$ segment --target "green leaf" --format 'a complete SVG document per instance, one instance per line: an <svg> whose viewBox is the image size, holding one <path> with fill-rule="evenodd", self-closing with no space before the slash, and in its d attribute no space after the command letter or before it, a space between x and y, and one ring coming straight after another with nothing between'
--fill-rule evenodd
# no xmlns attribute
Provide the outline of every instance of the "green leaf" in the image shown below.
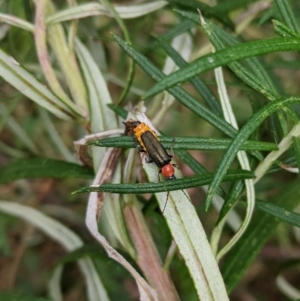
<svg viewBox="0 0 300 301"><path fill-rule="evenodd" d="M206 55L196 60L185 67L171 74L157 83L154 87L147 92L144 98L154 97L153 96L176 85L184 82L206 71L214 69L220 66L224 66L236 61L247 58L260 55L276 52L298 50L300 47L300 38L273 38L275 39L261 40L248 42L223 49L211 54Z"/></svg>
<svg viewBox="0 0 300 301"><path fill-rule="evenodd" d="M59 23L55 23L47 26L46 28L47 34L47 38L48 42L51 47L53 53L63 75L68 87L69 92L71 95L74 102L80 111L83 117L87 118L88 105L87 100L88 97L83 78L78 66L77 61L74 56L75 55L73 46L74 40L68 43L68 40L64 30L63 24ZM46 15L52 15L56 13L56 8L52 2L48 1L44 2L41 1L37 3L37 7L44 6L45 11ZM70 43L72 45L70 48Z"/></svg>
<svg viewBox="0 0 300 301"><path fill-rule="evenodd" d="M20 159L8 164L1 168L0 177L0 183L5 184L19 179L30 178L80 178L91 179L94 175L93 171L89 168L81 166L80 165L63 161L45 158L36 158L32 159Z"/></svg>
<svg viewBox="0 0 300 301"><path fill-rule="evenodd" d="M79 193L90 192L107 192L127 194L136 194L151 193L171 191L180 190L188 188L206 185L210 183L213 177L213 174L207 173L202 175L194 177L179 179L172 180L158 183L148 183L126 184L105 184L93 186L89 186L78 189L73 194ZM244 170L229 170L227 175L223 179L223 181L231 181L241 179L254 178L254 174L252 172Z"/></svg>
<svg viewBox="0 0 300 301"><path fill-rule="evenodd" d="M232 141L231 139L221 138L210 138L188 137L166 137L160 136L159 139L162 143L164 147L168 149L181 150L223 150L227 149ZM89 145L93 145L103 147L112 147L133 148L135 147L135 143L132 137L114 137L112 138L107 138L99 140L95 140L88 142ZM276 144L272 143L256 141L245 141L245 143L241 146L241 150L254 151L254 150L267 151L277 150L278 148Z"/></svg>
<svg viewBox="0 0 300 301"><path fill-rule="evenodd" d="M276 19L272 20L274 27L275 33L280 36L283 37L300 37L299 34L298 34L295 32L278 20L274 20Z"/></svg>
<svg viewBox="0 0 300 301"><path fill-rule="evenodd" d="M200 95L201 95L203 99L211 110L216 114L222 116L223 116L221 107L218 101L212 92L206 84L198 77L197 77L190 80L191 83L199 94ZM187 66L188 64L180 55L176 50L163 39L158 39L160 45L167 53L177 65L177 66L181 68Z"/></svg>
<svg viewBox="0 0 300 301"><path fill-rule="evenodd" d="M276 3L281 16L285 24L292 30L297 33L300 33L298 25L292 9L290 6L288 1L286 0L275 0Z"/></svg>
<svg viewBox="0 0 300 301"><path fill-rule="evenodd" d="M203 174L207 174L208 172L204 166L199 162L188 152L184 150L176 150L175 154L187 165L188 165L195 174L199 175Z"/></svg>
<svg viewBox="0 0 300 301"><path fill-rule="evenodd" d="M191 0L187 1L183 0L168 0L170 3L178 5L192 10L195 11L199 9L204 16L208 17L212 17L218 20L223 24L231 28L234 28L234 24L232 22L227 16L225 9L221 15L220 13L215 11L215 8L208 5L195 0Z"/></svg>
<svg viewBox="0 0 300 301"><path fill-rule="evenodd" d="M239 62L231 62L228 66L238 77L251 87L269 99L274 100L280 97L273 84L264 67L256 57L244 59L243 64ZM215 25L211 22L205 20L200 20L199 15L193 13L189 13L184 11L177 10L178 13L184 17L194 22L198 25L201 26L210 41L213 45L216 50L220 50L225 48L229 46L235 46L241 43L226 31Z"/></svg>
<svg viewBox="0 0 300 301"><path fill-rule="evenodd" d="M179 87L175 87L167 90L168 92L176 98L183 105L215 127L230 137L233 137L237 132L235 128L234 128L222 118L211 111L204 106L197 100L185 91ZM130 45L123 41L119 36L113 35L115 39L120 46L147 74L157 81L161 81L166 76L156 67L144 56L140 53L134 50Z"/></svg>
<svg viewBox="0 0 300 301"><path fill-rule="evenodd" d="M49 90L46 86L41 83L31 74L18 63L14 58L10 56L5 53L0 49L0 76L4 78L5 80L22 93L29 98L52 113L59 118L66 120L70 120L72 115L78 118L79 116L79 112L74 110L68 106Z"/></svg>
<svg viewBox="0 0 300 301"><path fill-rule="evenodd" d="M166 41L172 40L173 39L178 36L195 27L195 24L189 20L185 19L186 20L183 20L173 27L171 29L161 36L159 37L162 39ZM151 50L152 50L156 49L159 45L159 40L156 39L148 49Z"/></svg>
<svg viewBox="0 0 300 301"><path fill-rule="evenodd" d="M128 114L128 111L123 108L122 107L115 104L107 104L108 108L109 108L119 116L123 118L124 119L126 119Z"/></svg>
<svg viewBox="0 0 300 301"><path fill-rule="evenodd" d="M256 207L261 210L281 220L282 221L290 224L297 227L300 227L300 214L290 211L276 205L271 202L262 201L260 200L256 200Z"/></svg>
<svg viewBox="0 0 300 301"><path fill-rule="evenodd" d="M77 106L73 103L74 97L72 100L66 93L57 77L57 74L52 63L50 59L50 55L48 49L48 43L53 45L53 35L50 33L55 29L51 27L46 29L45 20L46 14L54 12L50 5L47 5L47 2L43 1L39 1L36 5L35 12L35 25L34 32L35 46L37 55L40 65L40 67L47 83L52 92L63 102L69 107L76 111L79 111ZM58 30L57 26L56 31L55 39L59 36L61 37L59 45L64 49L68 46L64 42L62 32ZM60 53L56 53L59 59L64 56ZM53 47L55 52L59 48ZM87 112L81 111L83 116ZM71 84L70 91L73 88ZM65 80L69 83L71 83L68 80ZM67 79L68 75L64 78Z"/></svg>
<svg viewBox="0 0 300 301"><path fill-rule="evenodd" d="M265 243L273 234L280 221L278 218L264 212L255 212L252 220L248 228L242 237L227 255L222 267L222 273L228 292L230 292L238 283L245 274L246 270L250 266ZM284 186L281 192L276 198L272 197L272 203L277 206L286 208L284 210L290 210L299 204L300 193L299 184L296 180L295 182Z"/></svg>
<svg viewBox="0 0 300 301"><path fill-rule="evenodd" d="M279 115L277 111L275 114L272 114L267 122L268 122L268 126L273 139L277 144L282 140L283 136L283 130L280 124Z"/></svg>
<svg viewBox="0 0 300 301"><path fill-rule="evenodd" d="M14 26L29 32L33 32L34 30L34 25L20 18L18 18L14 15L8 14L0 13L0 17L3 24L4 23Z"/></svg>
<svg viewBox="0 0 300 301"><path fill-rule="evenodd" d="M264 65L263 67L261 63L256 57L252 57L239 62L233 62L227 65L240 79L252 88L263 95L270 100L274 100L280 97L280 96L266 71ZM229 33L210 22L200 23L200 24L210 41L218 51L230 46L241 45L239 41L230 35Z"/></svg>
<svg viewBox="0 0 300 301"><path fill-rule="evenodd" d="M257 25L260 27L264 25L269 24L270 20L272 20L278 13L278 12L277 8L273 5L272 6L268 8L270 9L265 10L261 15L258 21L257 20Z"/></svg>
<svg viewBox="0 0 300 301"><path fill-rule="evenodd" d="M233 207L236 202L237 202L240 195L245 186L243 181L237 181L233 183L225 199L224 198L224 203L221 209L215 226L217 226L219 223L227 214ZM220 194L218 193L220 192L216 191L217 194Z"/></svg>
<svg viewBox="0 0 300 301"><path fill-rule="evenodd" d="M283 110L279 110L274 114L277 118L280 126L280 128L283 134L283 137L279 137L281 138L280 140L288 134L288 124L287 115Z"/></svg>
<svg viewBox="0 0 300 301"><path fill-rule="evenodd" d="M194 171L195 174L199 175L208 173L204 166L199 162L188 152L184 150L176 150L175 153L186 165L190 167L192 171ZM222 188L220 186L216 192L216 193L222 197L226 196Z"/></svg>
<svg viewBox="0 0 300 301"><path fill-rule="evenodd" d="M252 116L239 132L236 136L225 153L217 169L212 182L211 183L207 193L206 206L207 209L210 204L216 189L219 185L222 179L235 157L241 146L246 140L265 119L273 113L282 108L286 106L300 102L300 98L291 97L287 98L283 98L272 102L268 104L261 109Z"/></svg>
<svg viewBox="0 0 300 301"><path fill-rule="evenodd" d="M101 4L94 1L90 3L76 5L61 11L52 15L47 19L47 23L53 24L71 20L76 20L80 18L85 18L96 15L107 15L111 17L110 13L111 9L105 5L106 3ZM126 6L114 4L114 9L119 16L123 19L131 19L140 17L148 14L154 11L158 10L167 4L162 1L158 1L154 2L136 3L130 4L126 4Z"/></svg>

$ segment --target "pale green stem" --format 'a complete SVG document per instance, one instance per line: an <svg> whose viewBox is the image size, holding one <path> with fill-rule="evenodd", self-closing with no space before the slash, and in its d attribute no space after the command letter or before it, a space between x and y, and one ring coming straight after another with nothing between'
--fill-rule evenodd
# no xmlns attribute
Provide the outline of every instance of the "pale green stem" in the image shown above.
<svg viewBox="0 0 300 301"><path fill-rule="evenodd" d="M254 183L258 182L262 176L263 176L273 163L276 160L287 150L289 149L292 143L292 138L300 136L300 123L298 123L298 124L294 126L292 130L289 132L287 136L282 139L278 146L278 150L272 152L268 154L266 158L258 165L255 171L255 175L256 177Z"/></svg>
<svg viewBox="0 0 300 301"><path fill-rule="evenodd" d="M246 193L247 199L247 205L246 216L239 229L236 233L227 244L221 250L217 255L217 261L228 252L235 244L241 237L246 230L251 220L255 205L255 195L254 184L253 180L249 179L250 180L245 180ZM230 123L234 127L238 129L238 126L233 112L231 107L223 77L222 68L215 68L215 73L217 82L219 95L225 120ZM237 155L239 163L243 169L247 170L251 170L249 162L245 151L239 151ZM215 228L212 237L212 241L215 249L217 242L216 240L220 237L220 233L222 230L224 224L222 221L219 226L220 227ZM228 214L222 218L225 220L227 217Z"/></svg>

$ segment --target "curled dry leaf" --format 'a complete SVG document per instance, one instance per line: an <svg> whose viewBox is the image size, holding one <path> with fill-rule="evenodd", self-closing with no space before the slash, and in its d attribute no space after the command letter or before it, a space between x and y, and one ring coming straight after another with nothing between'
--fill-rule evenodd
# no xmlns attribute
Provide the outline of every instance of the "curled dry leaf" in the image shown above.
<svg viewBox="0 0 300 301"><path fill-rule="evenodd" d="M99 133L87 135L83 138L74 142L75 154L76 158L77 158L85 165L89 166L93 166L91 158L88 154L88 147L86 144L90 141L96 140L111 136L112 135L116 135L123 134L124 131L120 129L115 129L117 130L111 130Z"/></svg>
<svg viewBox="0 0 300 301"><path fill-rule="evenodd" d="M140 296L140 301L158 301L157 293L145 280L126 259L113 248L109 244L105 237L100 234L98 230L98 217L100 216L101 212L103 196L95 192L91 192L89 198L87 207L86 218L86 224L90 232L93 236L103 247L106 251L109 257L113 258L127 269L135 279L139 290ZM119 150L111 148L109 148L106 153L103 159L96 176L93 182L93 185L99 185L110 178L114 169L117 159L119 155Z"/></svg>

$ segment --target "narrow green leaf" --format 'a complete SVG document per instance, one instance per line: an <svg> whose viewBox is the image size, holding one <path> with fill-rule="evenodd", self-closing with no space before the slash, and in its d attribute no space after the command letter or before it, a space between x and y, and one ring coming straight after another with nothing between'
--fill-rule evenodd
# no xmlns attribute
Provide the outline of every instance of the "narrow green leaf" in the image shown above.
<svg viewBox="0 0 300 301"><path fill-rule="evenodd" d="M287 115L285 114L284 114L283 110L278 110L278 111L271 115L270 120L269 126L270 128L270 132L271 132L275 142L278 143L287 135L288 131Z"/></svg>
<svg viewBox="0 0 300 301"><path fill-rule="evenodd" d="M283 133L283 137L285 137L288 133L288 125L287 114L285 114L284 110L280 110L276 112L276 114L278 118L279 124L280 122L280 127Z"/></svg>
<svg viewBox="0 0 300 301"><path fill-rule="evenodd" d="M206 185L210 183L213 177L213 174L207 173L202 175L194 177L179 179L157 183L148 183L126 184L105 184L93 186L89 186L78 189L73 194L88 192L107 192L127 194L134 194L153 193L171 191L180 190L188 188ZM233 181L239 179L246 179L255 177L252 172L244 170L229 170L227 175L223 179L223 181Z"/></svg>
<svg viewBox="0 0 300 301"><path fill-rule="evenodd" d="M104 6L99 3L88 3L69 7L69 8L54 13L47 18L47 23L50 24L61 23L67 21L74 20L91 16L98 15L103 15L107 14L107 12Z"/></svg>
<svg viewBox="0 0 300 301"><path fill-rule="evenodd" d="M212 92L206 84L198 77L197 77L190 80L191 83L199 94L201 95L203 99L211 110L216 114L222 116L222 110L220 105L218 101ZM160 45L180 68L187 66L188 64L180 55L176 50L163 39L158 39Z"/></svg>
<svg viewBox="0 0 300 301"><path fill-rule="evenodd" d="M47 35L48 43L50 44L58 64L64 76L64 78L68 86L69 91L75 104L80 108L84 117L86 117L88 109L87 97L87 93L82 75L79 71L79 67L75 58L75 53L73 52L73 48L69 47L63 26L61 23L56 23L47 26ZM47 15L51 15L56 12L56 8L51 1L46 1L46 5L45 12L47 12Z"/></svg>
<svg viewBox="0 0 300 301"><path fill-rule="evenodd" d="M277 111L275 114L272 114L267 122L268 122L268 126L270 130L270 132L272 136L274 141L278 144L282 140L283 136L283 130L280 124L279 115Z"/></svg>
<svg viewBox="0 0 300 301"><path fill-rule="evenodd" d="M162 39L166 41L172 40L173 39L178 36L195 27L195 24L189 20L185 19L186 20L183 20L173 27L171 29L161 36L159 37ZM156 39L148 49L151 50L152 50L156 49L159 45L159 41Z"/></svg>
<svg viewBox="0 0 300 301"><path fill-rule="evenodd" d="M216 188L219 186L220 182L234 159L241 146L244 142L265 119L273 113L282 108L291 104L300 103L300 98L290 97L289 98L285 98L274 101L268 104L252 116L239 132L234 139L225 153L217 169L213 180L211 183L207 193L206 208L208 208L210 204Z"/></svg>
<svg viewBox="0 0 300 301"><path fill-rule="evenodd" d="M286 118L291 120L293 123L297 123L300 121L300 117L298 117L296 110L294 108L290 108L286 107L282 110L286 115Z"/></svg>
<svg viewBox="0 0 300 301"><path fill-rule="evenodd" d="M57 73L55 72L54 67L50 59L50 55L47 46L47 37L49 38L45 23L46 14L48 13L49 9L46 1L40 1L36 3L35 14L35 21L34 32L35 46L37 55L41 69L46 80L47 84L53 93L58 97L71 109L75 112L80 113L80 109L76 106L66 93L57 77ZM86 112L82 111L82 115Z"/></svg>
<svg viewBox="0 0 300 301"><path fill-rule="evenodd" d="M88 109L87 98L87 94L81 72L79 72L79 67L75 58L75 53L73 52L73 48L69 47L66 36L64 30L63 25L59 23L55 23L47 26L47 35L48 41L56 58L61 70L68 85L69 90L73 100L82 110L82 114L86 114ZM47 1L46 11L48 16L53 14L57 11L53 3L49 1Z"/></svg>
<svg viewBox="0 0 300 301"><path fill-rule="evenodd" d="M180 150L223 150L227 149L233 139L221 138L211 138L189 137L168 137L160 136L160 140L165 148L169 149ZM107 138L99 140L95 140L88 142L89 145L93 145L103 147L112 147L133 148L135 147L135 143L132 137L127 137L119 137ZM266 151L277 150L278 148L276 144L267 142L253 141L245 141L243 145L241 146L241 150L253 151L254 150Z"/></svg>
<svg viewBox="0 0 300 301"><path fill-rule="evenodd" d="M200 9L202 14L207 17L212 17L219 21L223 24L231 28L234 28L234 24L232 22L228 17L225 10L224 9L224 13L220 14L219 12L215 12L215 8L208 5L195 0L191 0L187 1L183 0L168 0L168 2L190 9L194 11Z"/></svg>
<svg viewBox="0 0 300 301"><path fill-rule="evenodd" d="M176 150L175 153L185 164L189 166L194 173L198 175L205 174L209 173L208 172L203 165L199 162L188 152L184 150Z"/></svg>
<svg viewBox="0 0 300 301"><path fill-rule="evenodd" d="M190 153L185 150L176 150L175 153L186 165L190 167L193 172L198 175L204 174L207 174L208 172L202 165L202 164L195 159ZM216 193L222 197L226 196L222 188L220 187L219 186L216 192Z"/></svg>
<svg viewBox="0 0 300 301"><path fill-rule="evenodd" d="M276 205L271 202L262 201L260 200L256 200L256 207L261 210L281 220L282 221L290 224L297 227L300 227L300 214L290 211Z"/></svg>
<svg viewBox="0 0 300 301"><path fill-rule="evenodd" d="M293 137L293 146L296 160L297 164L297 166L299 169L300 171L300 137Z"/></svg>
<svg viewBox="0 0 300 301"><path fill-rule="evenodd" d="M226 260L224 261L221 269L228 292L230 292L238 283L245 274L245 272L257 256L265 242L272 236L276 228L280 222L280 219L264 212L255 212L250 225L243 236L226 256ZM284 210L291 210L299 204L300 192L299 183L296 181L288 185L284 186L280 194L276 198L272 197L272 203L277 206L286 208Z"/></svg>
<svg viewBox="0 0 300 301"><path fill-rule="evenodd" d="M58 117L66 120L70 120L73 113L77 117L79 116L69 108L44 85L38 81L35 77L22 67L14 58L10 56L5 53L0 49L0 76L2 77L9 83L23 94Z"/></svg>
<svg viewBox="0 0 300 301"><path fill-rule="evenodd" d="M233 183L225 199L224 198L224 203L219 213L218 219L217 219L215 227L218 226L219 222L222 221L222 220L233 207L236 202L237 202L240 195L245 186L243 181L237 181ZM216 192L218 194L219 194L217 190Z"/></svg>
<svg viewBox="0 0 300 301"><path fill-rule="evenodd" d="M1 167L0 178L0 183L5 184L19 179L30 178L82 178L89 179L93 178L94 174L92 170L86 167L80 166L80 165L63 161L45 158L36 158L32 159L20 159Z"/></svg>
<svg viewBox="0 0 300 301"><path fill-rule="evenodd" d="M291 29L287 26L278 20L273 19L272 21L274 26L274 30L276 34L282 37L299 37L299 34L298 34Z"/></svg>
<svg viewBox="0 0 300 301"><path fill-rule="evenodd" d="M300 38L274 38L276 39L261 40L248 42L223 49L211 54L206 55L198 59L191 63L186 67L179 70L171 74L157 83L156 85L147 92L144 98L152 97L162 91L170 88L177 84L182 83L206 71L214 69L220 66L224 66L239 60L251 57L276 52L298 50L300 47Z"/></svg>
<svg viewBox="0 0 300 301"><path fill-rule="evenodd" d="M273 5L263 12L262 13L258 21L257 22L257 26L261 27L262 26L268 24L269 24L270 20L272 20L278 12L277 8Z"/></svg>
<svg viewBox="0 0 300 301"><path fill-rule="evenodd" d="M168 92L176 98L183 105L202 118L214 126L222 132L231 137L235 135L237 131L221 117L215 114L208 109L204 106L197 100L185 91L179 87L175 87L167 90ZM156 67L144 56L140 53L134 50L130 45L123 41L119 36L113 35L113 36L122 49L150 76L157 81L161 81L166 76Z"/></svg>
<svg viewBox="0 0 300 301"><path fill-rule="evenodd" d="M84 18L97 15L106 15L111 17L110 12L106 5L100 3L94 2L89 3L80 4L60 11L54 14L47 19L47 22L51 24L55 23L59 23L70 20L75 20L80 18ZM115 11L119 14L122 19L130 19L137 18L150 13L154 11L158 10L166 5L166 2L162 1L156 1L154 2L134 4L118 5L114 4Z"/></svg>
<svg viewBox="0 0 300 301"><path fill-rule="evenodd" d="M0 13L1 22L4 23L14 26L29 32L33 32L34 30L34 25L20 18L18 18L14 15Z"/></svg>
<svg viewBox="0 0 300 301"><path fill-rule="evenodd" d="M108 107L119 116L123 118L124 120L125 118L126 120L128 113L129 112L120 106L113 104L107 104Z"/></svg>
<svg viewBox="0 0 300 301"><path fill-rule="evenodd" d="M265 69L257 58L254 57L243 60L243 64L239 62L231 62L228 66L235 74L247 84L254 89L269 99L273 100L280 97L273 84ZM205 21L200 19L199 14L190 13L185 11L177 10L175 11L189 20L193 21L197 25L201 26L210 41L213 45L216 50L220 50L225 48L229 46L235 46L241 43L226 31L209 21Z"/></svg>
<svg viewBox="0 0 300 301"><path fill-rule="evenodd" d="M298 25L292 9L289 4L288 0L275 0L276 3L281 16L285 24L292 30L297 33L300 33Z"/></svg>
<svg viewBox="0 0 300 301"><path fill-rule="evenodd" d="M261 64L259 60L255 57L251 57L240 62L233 62L227 65L240 79L255 90L262 94L270 100L274 100L280 97L265 69ZM227 45L228 46L242 45L241 43L224 30L218 27L211 22L200 22L199 16L193 15L193 20L199 24L202 27L210 41L217 50L225 49Z"/></svg>

